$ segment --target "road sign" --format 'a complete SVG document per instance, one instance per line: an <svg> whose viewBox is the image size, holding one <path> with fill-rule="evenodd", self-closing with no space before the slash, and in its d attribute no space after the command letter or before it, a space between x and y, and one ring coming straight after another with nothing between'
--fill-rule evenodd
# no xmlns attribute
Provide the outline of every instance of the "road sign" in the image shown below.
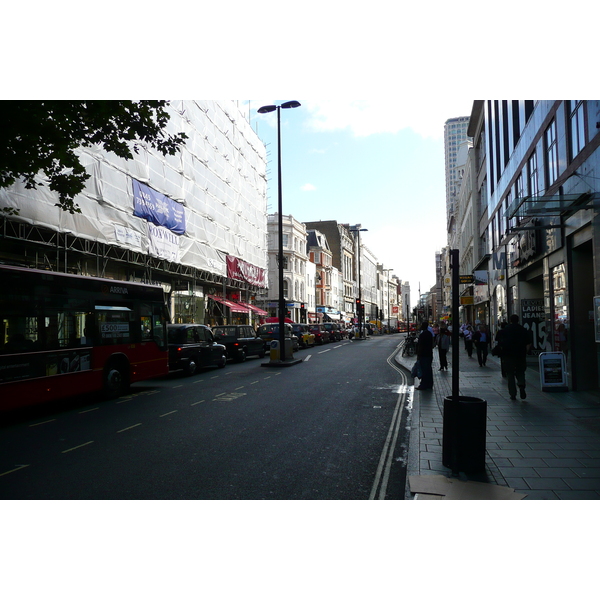
<svg viewBox="0 0 600 600"><path fill-rule="evenodd" d="M460 297L460 304L463 305L470 305L474 304L474 297L472 296L464 296Z"/></svg>
<svg viewBox="0 0 600 600"><path fill-rule="evenodd" d="M474 279L474 275L459 275L459 283L462 284L469 284L474 283L475 277Z"/></svg>

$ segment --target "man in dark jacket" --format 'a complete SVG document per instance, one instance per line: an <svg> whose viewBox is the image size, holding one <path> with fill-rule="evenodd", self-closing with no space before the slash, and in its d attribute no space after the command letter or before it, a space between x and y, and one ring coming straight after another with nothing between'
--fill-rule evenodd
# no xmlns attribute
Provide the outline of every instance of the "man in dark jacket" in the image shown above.
<svg viewBox="0 0 600 600"><path fill-rule="evenodd" d="M531 343L530 338L530 332L519 324L519 318L517 314L510 317L510 324L505 327L502 331L500 342L502 349L501 353L503 366L507 379L509 395L511 400L516 400L517 384L520 390L520 395L521 399L526 399L526 383L525 376L527 351Z"/></svg>
<svg viewBox="0 0 600 600"><path fill-rule="evenodd" d="M421 326L421 332L417 341L417 360L419 361L421 368L421 375L422 373L420 384L416 389L421 390L433 389L433 373L432 369L433 353L433 335L429 330L427 321L424 321Z"/></svg>

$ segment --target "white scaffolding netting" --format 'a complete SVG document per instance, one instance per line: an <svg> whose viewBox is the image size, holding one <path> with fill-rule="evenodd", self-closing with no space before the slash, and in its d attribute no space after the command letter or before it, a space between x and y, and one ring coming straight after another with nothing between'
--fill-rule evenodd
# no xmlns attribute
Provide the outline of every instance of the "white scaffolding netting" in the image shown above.
<svg viewBox="0 0 600 600"><path fill-rule="evenodd" d="M171 117L166 130L170 133L186 132L188 137L178 154L165 156L142 145L140 151L128 162L98 146L77 150L82 162L90 176L83 192L74 198L82 213L72 215L55 206L58 196L45 185L33 190L26 189L22 183L0 190L0 207L17 208L20 214L11 219L68 233L86 239L120 246L221 275L226 275L226 255L231 255L261 269L267 269L267 203L266 152L264 146L234 101L171 101L168 110ZM175 202L184 207L185 233L179 235L162 226L156 226L145 219L134 215L134 180L156 192L156 202Z"/></svg>

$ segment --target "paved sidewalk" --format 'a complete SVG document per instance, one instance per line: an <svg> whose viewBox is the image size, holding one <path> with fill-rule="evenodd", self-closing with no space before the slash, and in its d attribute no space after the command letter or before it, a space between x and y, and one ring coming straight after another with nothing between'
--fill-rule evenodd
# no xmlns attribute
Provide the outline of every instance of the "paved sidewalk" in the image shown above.
<svg viewBox="0 0 600 600"><path fill-rule="evenodd" d="M501 376L499 360L489 355L486 366L480 368L475 353L469 359L461 339L459 361L459 395L482 398L487 404L486 472L476 476L461 473L458 479L452 479L452 471L442 465L443 399L452 395L452 351L448 353L449 370L440 372L437 349L433 351L434 389L425 391L414 391L411 420L411 438L409 450L408 476L437 476L437 480L452 482L482 482L510 488L529 499L600 499L600 394L581 392L548 393L541 391L538 369L528 367L526 372L527 388L527 400L510 401L505 378ZM395 362L410 371L416 358L402 358L398 352ZM407 486L406 499L414 499L415 495ZM422 494L416 494L417 499L424 499Z"/></svg>

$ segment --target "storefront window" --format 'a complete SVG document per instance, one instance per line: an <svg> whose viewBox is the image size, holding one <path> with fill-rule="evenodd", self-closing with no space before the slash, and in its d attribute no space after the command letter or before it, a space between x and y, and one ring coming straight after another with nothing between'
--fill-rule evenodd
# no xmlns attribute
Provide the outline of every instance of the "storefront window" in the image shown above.
<svg viewBox="0 0 600 600"><path fill-rule="evenodd" d="M568 331L569 325L567 295L565 265L563 263L551 269L552 275L553 307L554 325L553 323L554 335L554 351L564 352L567 357L569 340Z"/></svg>

